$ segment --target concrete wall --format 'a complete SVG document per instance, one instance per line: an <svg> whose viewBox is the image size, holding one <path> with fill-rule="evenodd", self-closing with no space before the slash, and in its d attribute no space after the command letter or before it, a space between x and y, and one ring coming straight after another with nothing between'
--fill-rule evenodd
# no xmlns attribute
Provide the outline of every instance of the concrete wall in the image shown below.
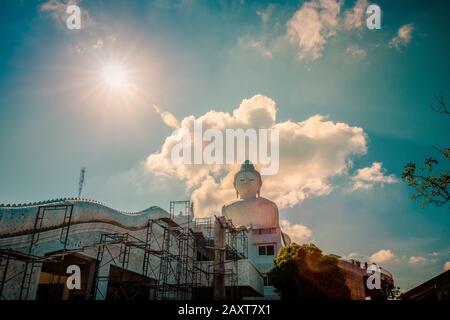
<svg viewBox="0 0 450 320"><path fill-rule="evenodd" d="M345 282L350 291L352 301L353 300L365 300L365 285L364 280L365 270L361 268L359 263L355 263L343 260L339 260L338 264L339 268L343 271L345 278Z"/></svg>
<svg viewBox="0 0 450 320"><path fill-rule="evenodd" d="M249 241L248 256L250 260L252 260L257 267L260 272L265 273L269 272L273 268L274 264L274 260L277 254L282 247L281 240L281 234L280 229L277 229L275 233L267 234L254 234L254 230L249 230ZM259 245L274 245L274 256L259 255Z"/></svg>
<svg viewBox="0 0 450 320"><path fill-rule="evenodd" d="M247 286L253 289L262 296L264 295L263 277L255 265L251 260L245 259L247 260L238 260L238 282L239 286Z"/></svg>

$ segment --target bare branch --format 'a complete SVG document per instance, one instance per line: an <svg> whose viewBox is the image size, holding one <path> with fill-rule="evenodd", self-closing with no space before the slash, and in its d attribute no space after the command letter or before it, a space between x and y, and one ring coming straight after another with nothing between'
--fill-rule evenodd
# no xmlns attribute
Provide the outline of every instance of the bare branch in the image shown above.
<svg viewBox="0 0 450 320"><path fill-rule="evenodd" d="M443 93L443 92L441 89L440 95L435 94L435 99L437 103L437 105L435 106L431 105L431 109L435 112L445 114L450 115L450 110L448 110L446 105Z"/></svg>

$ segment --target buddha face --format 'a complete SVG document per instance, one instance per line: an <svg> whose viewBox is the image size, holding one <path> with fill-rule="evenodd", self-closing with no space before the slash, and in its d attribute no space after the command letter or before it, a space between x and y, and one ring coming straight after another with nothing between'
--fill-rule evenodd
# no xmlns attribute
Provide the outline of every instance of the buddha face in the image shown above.
<svg viewBox="0 0 450 320"><path fill-rule="evenodd" d="M261 186L261 182L259 177L256 173L249 171L244 171L246 172L241 172L237 175L235 183L235 187L239 194L241 198L247 198L256 197L256 195L259 191Z"/></svg>

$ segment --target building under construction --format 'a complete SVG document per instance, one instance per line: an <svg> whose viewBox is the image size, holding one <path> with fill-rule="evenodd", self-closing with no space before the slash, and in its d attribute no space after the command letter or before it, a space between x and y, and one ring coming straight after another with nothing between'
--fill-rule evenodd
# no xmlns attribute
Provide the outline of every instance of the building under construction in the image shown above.
<svg viewBox="0 0 450 320"><path fill-rule="evenodd" d="M168 212L156 206L137 213L128 213L115 210L95 201L76 198L66 198L31 204L0 206L0 299L7 300L101 300L110 299L133 300L150 300L233 299L252 299L265 297L265 278L249 257L248 229L243 228L237 229L230 220L220 217L195 219L190 201L172 201ZM79 270L80 286L72 289L68 284L73 274L73 265Z"/></svg>

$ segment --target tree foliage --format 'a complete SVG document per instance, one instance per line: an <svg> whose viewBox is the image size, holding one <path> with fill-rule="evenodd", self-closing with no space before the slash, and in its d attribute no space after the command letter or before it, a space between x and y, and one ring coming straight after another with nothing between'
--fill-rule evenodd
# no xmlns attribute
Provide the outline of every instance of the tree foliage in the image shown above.
<svg viewBox="0 0 450 320"><path fill-rule="evenodd" d="M450 149L441 149L434 147L439 152L441 160L431 157L425 159L423 166L418 166L413 162L409 162L404 168L402 175L407 184L415 190L415 194L412 195L412 200L421 199L421 207L431 203L437 206L444 206L450 199L450 192L449 187L450 179L448 167L450 156ZM450 113L446 106L442 93L440 96L436 96L437 106L432 107L433 111L446 115L450 115Z"/></svg>
<svg viewBox="0 0 450 320"><path fill-rule="evenodd" d="M275 265L270 274L273 285L280 294L282 300L301 300L350 299L350 292L345 283L345 279L338 265L338 260L335 256L329 255L323 255L321 250L313 244L299 245L295 243L291 244L281 249L275 260Z"/></svg>
<svg viewBox="0 0 450 320"><path fill-rule="evenodd" d="M382 294L384 299L393 300L401 300L402 293L400 287L395 286L391 285L386 286L388 287L383 287L382 290Z"/></svg>

